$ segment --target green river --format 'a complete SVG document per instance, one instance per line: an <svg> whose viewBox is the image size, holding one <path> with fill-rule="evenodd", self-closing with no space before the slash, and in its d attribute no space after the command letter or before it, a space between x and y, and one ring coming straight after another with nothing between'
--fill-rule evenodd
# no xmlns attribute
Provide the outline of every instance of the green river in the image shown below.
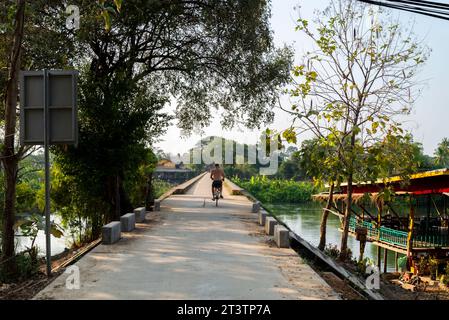
<svg viewBox="0 0 449 320"><path fill-rule="evenodd" d="M310 243L315 246L319 245L320 231L320 226L322 211L322 207L320 203L312 203L294 204L268 204L264 206L292 229L297 234ZM331 213L328 217L326 239L328 244L340 246L341 233L338 229L340 225L339 218ZM372 261L377 261L377 247L367 242L365 249L365 257L369 257ZM354 257L359 257L359 242L351 235L348 239L348 246L352 252ZM387 271L395 271L394 252L389 251L387 261ZM383 249L381 257L383 258ZM383 269L383 260L382 262L382 271Z"/></svg>

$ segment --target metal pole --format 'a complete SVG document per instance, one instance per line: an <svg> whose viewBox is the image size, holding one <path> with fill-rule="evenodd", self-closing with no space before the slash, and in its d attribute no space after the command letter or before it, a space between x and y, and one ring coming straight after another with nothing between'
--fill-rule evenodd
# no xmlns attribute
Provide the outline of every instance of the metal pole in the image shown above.
<svg viewBox="0 0 449 320"><path fill-rule="evenodd" d="M44 145L45 167L45 218L46 248L46 266L47 276L51 276L51 232L50 209L50 171L49 148L49 136L50 132L49 121L48 93L48 71L44 69L44 136Z"/></svg>

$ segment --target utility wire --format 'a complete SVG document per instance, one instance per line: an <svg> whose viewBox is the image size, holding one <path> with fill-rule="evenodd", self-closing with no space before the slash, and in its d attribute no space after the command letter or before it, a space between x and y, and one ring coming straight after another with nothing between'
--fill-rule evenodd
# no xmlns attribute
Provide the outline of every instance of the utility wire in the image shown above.
<svg viewBox="0 0 449 320"><path fill-rule="evenodd" d="M374 5L377 5L390 8L419 14L436 18L445 20L449 20L449 3L438 2L430 1L408 0L358 0L358 1Z"/></svg>

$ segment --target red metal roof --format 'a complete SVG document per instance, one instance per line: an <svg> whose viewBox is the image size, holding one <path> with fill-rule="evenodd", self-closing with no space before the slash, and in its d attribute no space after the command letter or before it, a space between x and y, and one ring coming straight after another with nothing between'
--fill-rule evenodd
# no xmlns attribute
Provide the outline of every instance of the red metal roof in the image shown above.
<svg viewBox="0 0 449 320"><path fill-rule="evenodd" d="M419 173L411 175L409 183L405 184L402 178L398 177L393 177L386 179L383 181L378 181L374 183L361 183L353 185L353 193L373 193L381 191L387 186L391 186L395 192L406 192L417 195L449 193L449 169L442 169L440 170L436 170ZM347 193L347 185L342 183L341 188L343 193Z"/></svg>

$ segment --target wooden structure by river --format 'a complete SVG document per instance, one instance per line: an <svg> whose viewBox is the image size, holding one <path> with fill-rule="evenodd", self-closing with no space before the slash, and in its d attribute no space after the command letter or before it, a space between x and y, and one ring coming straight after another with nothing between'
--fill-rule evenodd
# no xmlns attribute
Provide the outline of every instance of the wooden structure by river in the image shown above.
<svg viewBox="0 0 449 320"><path fill-rule="evenodd" d="M442 169L419 173L411 175L410 180L406 182L400 177L394 177L374 183L362 183L353 186L353 206L352 215L350 219L349 234L357 238L371 242L378 247L378 264L380 268L381 248L384 248L384 263L386 267L387 250L395 251L397 259L399 253L407 255L409 268L413 271L416 262L422 256L431 256L443 262L449 260L449 169ZM342 184L339 191L333 194L332 212L342 217L347 196L347 184ZM327 200L329 194L320 194L313 197L318 200ZM418 208L426 208L424 216L416 214Z"/></svg>

